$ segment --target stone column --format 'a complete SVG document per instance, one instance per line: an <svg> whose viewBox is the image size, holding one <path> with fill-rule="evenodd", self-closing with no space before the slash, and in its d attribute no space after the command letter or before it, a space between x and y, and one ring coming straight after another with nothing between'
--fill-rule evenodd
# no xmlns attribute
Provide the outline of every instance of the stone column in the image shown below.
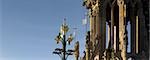
<svg viewBox="0 0 150 60"><path fill-rule="evenodd" d="M101 60L104 52L105 50L106 44L105 40L106 42L106 34L105 36L106 32L106 21L104 12L105 12L103 4L104 0L97 0L95 5L93 7L93 11L97 12L96 13L96 35L98 39L98 41L101 43L97 44L100 46L96 48L100 49L99 50L99 59Z"/></svg>
<svg viewBox="0 0 150 60"><path fill-rule="evenodd" d="M87 46L85 50L86 54L86 60L89 60L89 48Z"/></svg>
<svg viewBox="0 0 150 60"><path fill-rule="evenodd" d="M136 52L138 55L138 50L139 48L138 49L139 45L138 47L139 43L138 45L139 40L138 42L139 37L138 39L138 32L139 34L138 29L138 16L136 16Z"/></svg>
<svg viewBox="0 0 150 60"><path fill-rule="evenodd" d="M119 8L119 35L120 45L119 45L121 52L121 56L123 60L126 60L126 46L125 33L125 18L124 20L125 16L125 8L126 10L124 3L124 1L122 0L117 0L117 1Z"/></svg>
<svg viewBox="0 0 150 60"><path fill-rule="evenodd" d="M111 45L111 49L115 48L114 47L114 7L110 7L112 8L111 11L111 42L110 40Z"/></svg>
<svg viewBox="0 0 150 60"><path fill-rule="evenodd" d="M90 58L90 31L88 31L86 37L86 42L85 47L86 49L85 48L86 56L86 60L89 60Z"/></svg>
<svg viewBox="0 0 150 60"><path fill-rule="evenodd" d="M94 41L95 43L94 36L94 19L92 14L92 10L90 8L89 12L90 24L90 33L91 31L90 36L90 40L92 41L93 45L94 48Z"/></svg>
<svg viewBox="0 0 150 60"><path fill-rule="evenodd" d="M96 20L96 36L97 34L99 38L101 34L100 30L101 26L100 28L100 21L99 12L98 3L95 7ZM101 40L100 38L99 40Z"/></svg>
<svg viewBox="0 0 150 60"><path fill-rule="evenodd" d="M99 60L103 59L102 58L103 53L102 52L103 48L103 44L102 39L103 41L102 37L103 39L102 34L101 27L102 29L101 25L102 26L101 22L102 22L100 15L100 11L99 8L100 10L98 2L95 6L96 16L96 35L98 39L99 44L97 45L100 45L96 48L98 48L98 53L99 53L97 58L99 58Z"/></svg>

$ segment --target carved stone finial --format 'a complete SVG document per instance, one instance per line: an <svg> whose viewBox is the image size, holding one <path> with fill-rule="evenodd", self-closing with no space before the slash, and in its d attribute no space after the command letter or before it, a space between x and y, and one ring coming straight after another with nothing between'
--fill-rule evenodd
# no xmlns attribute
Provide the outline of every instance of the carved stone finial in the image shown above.
<svg viewBox="0 0 150 60"><path fill-rule="evenodd" d="M118 6L123 5L124 5L124 1L122 0L117 0L117 2Z"/></svg>

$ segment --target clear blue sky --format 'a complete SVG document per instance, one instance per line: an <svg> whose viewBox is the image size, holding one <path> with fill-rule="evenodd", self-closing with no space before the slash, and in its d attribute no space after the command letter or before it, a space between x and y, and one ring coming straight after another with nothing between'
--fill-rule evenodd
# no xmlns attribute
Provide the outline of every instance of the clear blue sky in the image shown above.
<svg viewBox="0 0 150 60"><path fill-rule="evenodd" d="M62 23L64 18L68 19L67 20L68 25L70 26L70 31L67 33L72 33L74 32L73 28L78 28L76 33L77 33L76 39L74 40L73 41L70 46L68 46L66 47L70 49L74 48L74 45L75 41L80 41L80 56L83 56L83 51L85 48L85 39L84 41L85 35L85 26L82 25L82 19L84 19L86 11L84 7L82 5L82 0L0 0L0 28L3 28L1 29L0 30L0 60L60 60L60 57L57 55L53 55L52 53L56 47L61 47L61 44L56 44L56 42L54 39L59 32L59 29ZM69 55L68 60L75 60L74 57L75 56L70 56ZM130 27L127 28L130 29Z"/></svg>
<svg viewBox="0 0 150 60"><path fill-rule="evenodd" d="M70 26L70 31L67 33L72 33L73 31L72 27L73 28L78 28L77 30L77 34L76 41L79 40L81 49L80 50L81 55L83 55L84 46L85 46L84 42L85 42L84 38L85 30L84 26L82 24L82 20L84 17L85 11L86 11L84 7L82 5L82 0L0 0L0 24L2 29L0 29L1 30L0 35L1 33L0 46L0 60L60 60L59 56L57 55L53 55L52 53L56 47L61 47L61 44L56 44L56 42L54 39L57 34L58 34L60 26L62 23L64 18L68 19L67 20L68 25ZM71 43L73 44L67 47L69 48L73 48L73 47L75 40ZM74 60L74 56L69 56L68 60Z"/></svg>

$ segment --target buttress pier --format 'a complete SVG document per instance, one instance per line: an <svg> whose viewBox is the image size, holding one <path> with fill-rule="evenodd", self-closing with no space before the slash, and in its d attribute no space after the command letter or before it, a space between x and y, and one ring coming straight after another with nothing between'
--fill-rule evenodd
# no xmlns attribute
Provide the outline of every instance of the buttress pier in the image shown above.
<svg viewBox="0 0 150 60"><path fill-rule="evenodd" d="M87 37L89 37L88 42L90 43L86 43L86 55L85 60L129 60L127 59L136 60L149 60L149 32L150 34L149 26L150 28L149 19L149 0L84 0L83 2L83 6L85 6L88 11L88 14L90 22L90 31L88 32L89 36ZM130 26L130 28L127 28L127 26ZM130 50L130 52L127 51Z"/></svg>

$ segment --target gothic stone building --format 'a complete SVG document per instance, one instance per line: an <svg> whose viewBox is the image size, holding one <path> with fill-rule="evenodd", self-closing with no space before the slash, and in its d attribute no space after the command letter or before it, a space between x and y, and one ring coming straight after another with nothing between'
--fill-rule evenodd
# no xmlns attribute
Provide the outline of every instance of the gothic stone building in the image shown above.
<svg viewBox="0 0 150 60"><path fill-rule="evenodd" d="M85 60L128 60L129 58L132 60L149 60L149 31L150 33L149 26L150 26L149 21L149 0L84 0L83 5L84 6L85 6L88 11L88 13L90 21L90 32L88 33L90 38L88 40L87 38L85 53L86 51ZM127 52L129 43L127 42L130 42L130 52ZM127 25L131 26L129 27L131 28L127 29ZM107 46L109 47L106 47Z"/></svg>

